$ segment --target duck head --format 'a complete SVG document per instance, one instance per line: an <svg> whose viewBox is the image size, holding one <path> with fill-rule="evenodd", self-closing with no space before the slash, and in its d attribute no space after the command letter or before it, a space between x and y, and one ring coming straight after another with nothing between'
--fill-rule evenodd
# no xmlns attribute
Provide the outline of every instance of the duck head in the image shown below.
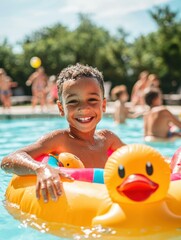
<svg viewBox="0 0 181 240"><path fill-rule="evenodd" d="M104 177L110 196L114 202L121 203L138 203L142 202L147 203L159 201L165 198L169 187L170 179L170 174L171 172L168 164L160 153L151 147L143 144L129 144L131 145L124 146L115 151L109 158L106 164Z"/></svg>
<svg viewBox="0 0 181 240"><path fill-rule="evenodd" d="M73 154L65 152L63 152L59 154L58 157L58 164L60 167L71 168L84 168L84 166L82 162L78 157Z"/></svg>

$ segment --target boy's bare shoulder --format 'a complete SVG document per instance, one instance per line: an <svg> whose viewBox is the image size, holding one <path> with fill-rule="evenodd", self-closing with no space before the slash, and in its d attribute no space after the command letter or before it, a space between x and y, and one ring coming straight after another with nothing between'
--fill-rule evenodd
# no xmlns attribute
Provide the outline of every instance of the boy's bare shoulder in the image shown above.
<svg viewBox="0 0 181 240"><path fill-rule="evenodd" d="M121 144L119 143L123 144L120 138L113 132L109 130L105 129L103 130L96 131L98 132L96 133L100 136L99 137L104 138L107 140L105 141L111 142L115 142Z"/></svg>
<svg viewBox="0 0 181 240"><path fill-rule="evenodd" d="M112 131L105 129L101 129L103 130L98 130L97 133L98 134L101 136L109 137L110 136L115 135L116 136Z"/></svg>
<svg viewBox="0 0 181 240"><path fill-rule="evenodd" d="M67 136L67 134L68 130L55 130L53 131L48 133L44 135L40 138L40 141L48 141L55 140L57 138L61 138L62 136L62 138Z"/></svg>

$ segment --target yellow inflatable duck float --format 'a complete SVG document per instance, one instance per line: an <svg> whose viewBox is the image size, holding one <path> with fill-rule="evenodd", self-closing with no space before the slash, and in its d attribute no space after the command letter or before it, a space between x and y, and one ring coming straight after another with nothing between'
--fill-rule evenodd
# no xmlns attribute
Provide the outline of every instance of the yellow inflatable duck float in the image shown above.
<svg viewBox="0 0 181 240"><path fill-rule="evenodd" d="M117 229L127 230L132 233L132 237L140 235L152 234L158 232L165 232L181 228L181 180L174 181L170 182L170 176L171 172L168 164L160 153L151 147L143 144L130 144L119 149L112 154L107 161L104 172L104 178L105 184L93 183L81 181L67 182L63 182L64 190L64 194L59 198L57 202L51 201L45 204L42 199L37 200L35 196L35 191L36 177L32 176L14 176L9 185L6 192L6 198L9 203L12 203L12 207L16 205L23 213L33 214L38 218L50 223L62 223L78 226L90 227L100 225L103 227L109 227Z"/></svg>

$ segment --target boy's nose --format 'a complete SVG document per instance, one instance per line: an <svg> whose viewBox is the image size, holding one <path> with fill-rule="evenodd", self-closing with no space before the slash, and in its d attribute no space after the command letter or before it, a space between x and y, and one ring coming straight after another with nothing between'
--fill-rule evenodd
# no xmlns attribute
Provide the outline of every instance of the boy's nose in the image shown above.
<svg viewBox="0 0 181 240"><path fill-rule="evenodd" d="M80 105L78 109L79 113L80 111L84 111L88 109L89 109L89 105L87 103L84 103L80 104Z"/></svg>

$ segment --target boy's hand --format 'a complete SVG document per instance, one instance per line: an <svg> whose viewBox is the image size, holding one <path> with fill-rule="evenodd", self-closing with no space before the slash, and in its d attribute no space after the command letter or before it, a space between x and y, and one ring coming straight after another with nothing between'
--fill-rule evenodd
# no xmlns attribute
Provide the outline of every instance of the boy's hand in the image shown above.
<svg viewBox="0 0 181 240"><path fill-rule="evenodd" d="M50 195L51 199L55 201L59 198L58 197L62 195L63 191L63 186L60 177L65 179L73 181L73 178L59 169L52 168L51 166L47 165L41 165L37 170L36 172L37 176L36 193L36 196L39 200L40 196L40 192L41 192L44 202L48 202L48 195Z"/></svg>

